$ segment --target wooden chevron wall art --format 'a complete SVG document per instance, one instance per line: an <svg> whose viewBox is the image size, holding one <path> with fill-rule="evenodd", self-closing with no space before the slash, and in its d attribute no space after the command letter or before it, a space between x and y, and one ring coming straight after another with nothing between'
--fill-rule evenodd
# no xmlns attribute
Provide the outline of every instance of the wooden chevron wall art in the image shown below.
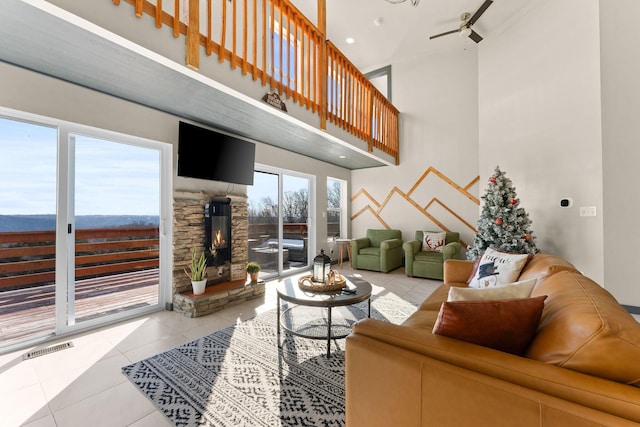
<svg viewBox="0 0 640 427"><path fill-rule="evenodd" d="M382 212L393 196L398 195L405 200L419 212L435 224L445 231L451 231L444 224L444 220L438 218L429 212L430 208L434 205L438 205L453 217L475 234L477 230L475 227L437 197L433 197L425 206L422 206L411 197L421 184L431 173L435 175L448 185L464 196L471 202L477 206L480 204L479 199L471 194L469 191L481 178L477 176L464 186L460 186L433 167L429 167L415 183L407 193L394 186L381 204L364 188L359 189L351 198L352 204L361 197L366 198L367 204L352 215L351 220L354 221L361 215L366 212L370 212L375 219L386 229L391 228L382 217Z"/></svg>

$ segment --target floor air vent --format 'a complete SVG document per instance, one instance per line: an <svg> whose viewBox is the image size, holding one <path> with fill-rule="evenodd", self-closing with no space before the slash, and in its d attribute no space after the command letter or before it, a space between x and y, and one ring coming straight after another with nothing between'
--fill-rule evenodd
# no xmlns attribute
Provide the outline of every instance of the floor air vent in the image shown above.
<svg viewBox="0 0 640 427"><path fill-rule="evenodd" d="M23 360L28 360L62 350L73 347L73 342L67 342L61 344L55 345L32 351L23 355Z"/></svg>

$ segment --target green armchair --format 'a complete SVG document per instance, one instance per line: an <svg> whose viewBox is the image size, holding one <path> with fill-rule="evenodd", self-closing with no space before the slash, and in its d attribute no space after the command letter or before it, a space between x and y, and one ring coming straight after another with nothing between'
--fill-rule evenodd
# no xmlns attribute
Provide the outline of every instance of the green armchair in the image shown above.
<svg viewBox="0 0 640 427"><path fill-rule="evenodd" d="M416 231L414 240L403 243L403 248L405 259L405 271L407 276L412 277L420 277L441 280L443 279L443 265L445 260L459 258L461 251L461 245L458 232L446 232L446 236L442 252L426 251L422 251L424 235L423 231Z"/></svg>
<svg viewBox="0 0 640 427"><path fill-rule="evenodd" d="M402 266L403 255L402 244L402 232L398 230L374 229L368 229L364 238L354 239L351 242L352 254L352 264L353 268L384 272L388 272Z"/></svg>

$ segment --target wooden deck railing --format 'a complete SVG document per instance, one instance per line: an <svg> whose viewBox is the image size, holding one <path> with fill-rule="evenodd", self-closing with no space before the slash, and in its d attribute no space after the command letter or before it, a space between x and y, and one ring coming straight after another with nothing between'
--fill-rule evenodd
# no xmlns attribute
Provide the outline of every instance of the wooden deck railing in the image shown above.
<svg viewBox="0 0 640 427"><path fill-rule="evenodd" d="M158 228L150 227L95 229L76 229L75 278L83 278L156 268L159 266L159 239ZM0 290L17 288L49 283L55 281L55 231L35 231L31 232L12 232L0 233Z"/></svg>
<svg viewBox="0 0 640 427"><path fill-rule="evenodd" d="M174 37L186 36L186 64L198 70L200 46L204 47L207 56L216 55L219 62L229 62L232 69L239 68L243 75L250 74L253 80L260 80L261 84L320 115L320 128L326 129L325 118L346 131L367 142L371 152L376 148L394 157L397 164L399 159L398 128L398 111L338 49L328 40L324 34L287 0L143 0L123 0L135 7L135 13L140 18L145 13L154 17L156 27L168 26L172 29ZM112 0L114 4L120 4L122 0Z"/></svg>

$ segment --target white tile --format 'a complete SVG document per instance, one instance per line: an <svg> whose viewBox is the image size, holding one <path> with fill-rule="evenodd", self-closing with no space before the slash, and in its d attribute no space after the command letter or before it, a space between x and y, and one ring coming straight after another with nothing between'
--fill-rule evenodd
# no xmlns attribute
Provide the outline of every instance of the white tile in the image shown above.
<svg viewBox="0 0 640 427"><path fill-rule="evenodd" d="M172 328L154 319L147 319L141 322L131 323L113 328L102 332L113 344L120 352L124 353L151 343L157 341L167 339L177 334Z"/></svg>
<svg viewBox="0 0 640 427"><path fill-rule="evenodd" d="M37 385L39 381L34 367L30 360L23 360L22 354L14 353L6 357L3 357L0 361L0 396L8 394L25 387Z"/></svg>
<svg viewBox="0 0 640 427"><path fill-rule="evenodd" d="M59 377L64 374L72 378L76 378L89 369L99 361L110 358L120 353L114 351L113 344L107 340L99 333L74 337L67 340L73 342L73 347L68 348L35 358L31 360L36 370L38 376L41 382L47 381L54 377Z"/></svg>
<svg viewBox="0 0 640 427"><path fill-rule="evenodd" d="M40 385L38 384L22 388L11 393L1 396L0 401L0 420L3 427L7 427L18 426L38 420L51 414L44 394Z"/></svg>
<svg viewBox="0 0 640 427"><path fill-rule="evenodd" d="M115 386L128 380L121 372L121 368L129 363L128 359L121 355L117 355L106 359L100 360L78 375L71 375L69 371L65 370L51 377L47 380L42 382L42 387L46 397L49 402L50 409L55 412L64 408Z"/></svg>
<svg viewBox="0 0 640 427"><path fill-rule="evenodd" d="M203 324L205 317L191 318L184 316L174 311L161 311L150 316L150 319L154 319L171 328L177 332L182 332L199 327Z"/></svg>
<svg viewBox="0 0 640 427"><path fill-rule="evenodd" d="M129 425L128 427L173 427L173 425L163 414L156 410L156 411Z"/></svg>
<svg viewBox="0 0 640 427"><path fill-rule="evenodd" d="M149 343L136 347L131 350L125 352L124 355L129 362L132 363L144 359L171 349L191 340L186 334L175 334L174 335L170 335Z"/></svg>
<svg viewBox="0 0 640 427"><path fill-rule="evenodd" d="M155 409L152 403L128 381L125 382L100 393L89 397L81 401L53 413L57 427L76 427L81 426L102 427L127 426L152 413Z"/></svg>
<svg viewBox="0 0 640 427"><path fill-rule="evenodd" d="M21 427L56 427L56 424L52 414L50 414L46 415L46 416L32 422L29 422L25 424L22 424Z"/></svg>
<svg viewBox="0 0 640 427"><path fill-rule="evenodd" d="M236 322L223 317L218 316L214 315L204 316L204 318L207 318L208 322L204 323L200 326L189 330L182 333L187 336L190 341L210 334L224 328L234 324Z"/></svg>

